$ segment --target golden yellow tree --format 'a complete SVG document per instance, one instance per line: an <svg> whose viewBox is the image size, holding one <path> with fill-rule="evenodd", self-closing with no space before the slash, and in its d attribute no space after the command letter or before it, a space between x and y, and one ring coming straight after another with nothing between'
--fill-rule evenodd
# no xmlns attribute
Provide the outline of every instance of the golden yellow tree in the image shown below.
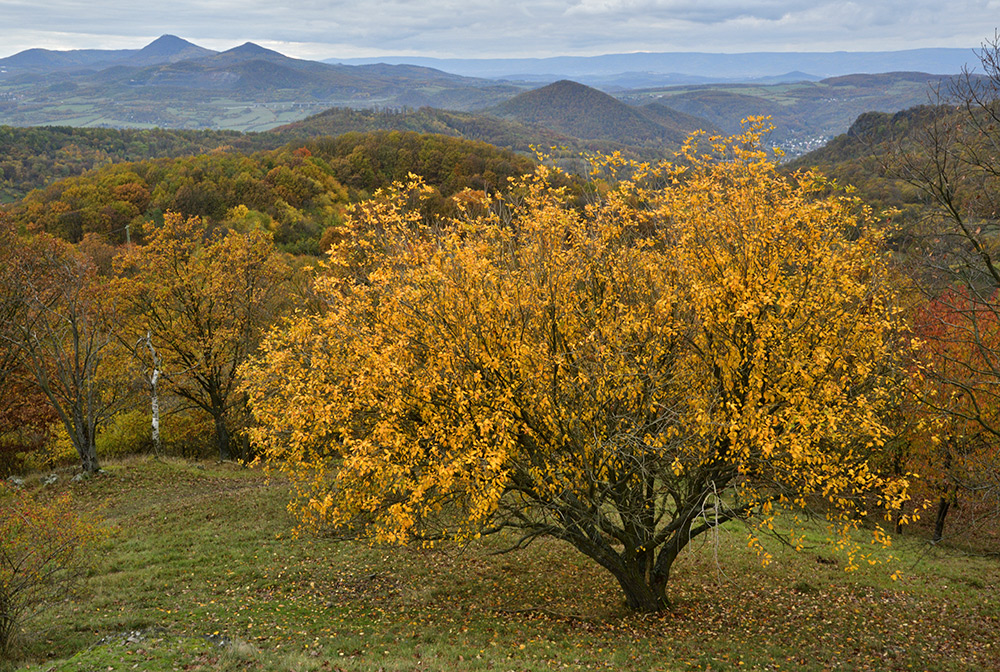
<svg viewBox="0 0 1000 672"><path fill-rule="evenodd" d="M564 540L614 574L633 610L664 609L671 565L690 540L732 519L753 519L770 528L777 508L822 504L841 544L866 505L898 506L905 483L884 481L867 463L882 443L895 314L879 239L864 209L850 199L822 195L814 175L783 178L762 150L756 127L700 150L693 139L679 165L628 166L611 156L600 169L621 174L587 207L574 207L543 165L485 208L447 222L426 222L412 205L424 188L417 179L358 207L315 289L327 300L324 312L299 315L270 337L244 377L257 423L254 439L269 462L291 475L298 495L290 507L307 523L389 542L465 538L503 529L518 531L516 546L545 535Z"/></svg>

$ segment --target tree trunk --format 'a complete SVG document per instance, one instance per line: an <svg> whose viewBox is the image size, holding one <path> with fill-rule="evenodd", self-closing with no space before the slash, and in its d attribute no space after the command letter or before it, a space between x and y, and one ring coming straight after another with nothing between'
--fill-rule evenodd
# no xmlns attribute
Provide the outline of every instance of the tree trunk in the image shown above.
<svg viewBox="0 0 1000 672"><path fill-rule="evenodd" d="M629 554L623 557L623 553L618 552L594 529L588 529L585 522L561 537L570 543L579 551L596 562L613 575L618 582L625 596L627 605L631 610L643 613L660 612L670 607L666 595L666 587L669 576L669 568L672 558L663 558L667 571L657 571L651 554L639 555ZM565 519L574 517L568 514Z"/></svg>
<svg viewBox="0 0 1000 672"><path fill-rule="evenodd" d="M68 425L63 421L81 460L81 467L84 473L94 473L100 469L96 449L94 426L84 416L84 411L79 408L73 410L72 422Z"/></svg>
<svg viewBox="0 0 1000 672"><path fill-rule="evenodd" d="M943 538L943 533L946 517L951 505L949 498L942 496L939 501L938 509L933 536L933 542L940 542Z"/></svg>
<svg viewBox="0 0 1000 672"><path fill-rule="evenodd" d="M100 470L96 448L95 438L93 434L85 428L79 434L76 447L81 460L82 470L86 473L94 473Z"/></svg>
<svg viewBox="0 0 1000 672"><path fill-rule="evenodd" d="M666 596L666 581L661 581L654 579L647 581L644 572L629 569L625 569L619 572L615 571L612 572L619 583L626 597L626 603L631 610L643 613L650 613L662 611L669 608L669 602Z"/></svg>
<svg viewBox="0 0 1000 672"><path fill-rule="evenodd" d="M220 461L226 461L231 459L230 444L230 434L225 422L224 415L216 415L215 420L216 438Z"/></svg>
<svg viewBox="0 0 1000 672"><path fill-rule="evenodd" d="M88 449L80 454L83 472L87 473L94 473L100 470L96 449L95 445L91 442Z"/></svg>
<svg viewBox="0 0 1000 672"><path fill-rule="evenodd" d="M150 380L151 396L151 435L155 457L159 459L161 455L160 420L158 392L158 381L160 373L158 369L154 369Z"/></svg>
<svg viewBox="0 0 1000 672"><path fill-rule="evenodd" d="M158 354L152 343L151 332L147 330L147 335L138 342L145 342L150 353L152 362L152 371L149 380L151 396L151 435L153 444L154 454L158 460L162 454L161 448L159 402L158 393L158 382L161 374L160 369L161 363L161 359Z"/></svg>

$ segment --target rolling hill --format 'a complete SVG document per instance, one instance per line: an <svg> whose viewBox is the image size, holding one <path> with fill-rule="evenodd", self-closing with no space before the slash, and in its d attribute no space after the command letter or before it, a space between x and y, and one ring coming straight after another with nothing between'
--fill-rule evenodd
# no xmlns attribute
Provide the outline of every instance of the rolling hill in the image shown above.
<svg viewBox="0 0 1000 672"><path fill-rule="evenodd" d="M636 146L664 145L679 146L690 132L713 125L688 114L671 115L672 110L663 105L643 113L640 109L632 107L601 91L572 81L562 80L547 86L523 93L486 111L503 119L545 127L564 134L587 140L600 140Z"/></svg>
<svg viewBox="0 0 1000 672"><path fill-rule="evenodd" d="M721 129L703 117L689 114L682 112L658 102L652 102L637 108L642 115L678 135L686 136L694 130L702 130L711 135L722 133Z"/></svg>
<svg viewBox="0 0 1000 672"><path fill-rule="evenodd" d="M762 68L755 83L734 84L704 83L621 90L621 86L646 84L687 65L738 67L741 55L614 55L592 59L525 60L522 66L587 68L617 91L614 96L566 79L538 88L539 74L534 83L472 78L424 66L434 61L415 59L416 63L331 64L292 58L249 42L219 53L167 34L139 50L26 51L0 60L0 123L15 126L47 125L264 131L296 122L331 108L390 110L389 117L335 113L300 128L338 127L347 130L397 129L429 131L479 139L520 150L532 143L588 150L628 147L654 153L677 146L692 129L735 133L747 116L770 116L776 128L771 140L794 156L813 150L847 129L859 114L869 111L893 112L926 102L933 86L946 83L949 76L912 72L843 74L818 81L808 73L827 62L870 69L878 64L954 64L961 50L801 56L792 66L789 55L744 55L747 68ZM483 114L495 116L498 121L485 121ZM479 109L479 116L459 116Z"/></svg>
<svg viewBox="0 0 1000 672"><path fill-rule="evenodd" d="M848 129L858 116L869 111L887 112L891 113L928 102L935 87L946 83L950 77L917 72L893 72L877 74L857 74L824 79L817 82L803 82L765 85L738 84L673 87L632 91L620 96L623 101L635 104L658 102L681 112L705 118L728 134L738 131L742 119L752 115L770 116L775 128L773 140L795 156L817 148Z"/></svg>
<svg viewBox="0 0 1000 672"><path fill-rule="evenodd" d="M200 58L217 53L172 35L163 35L141 49L135 50L77 50L61 51L42 49L30 49L6 58L0 58L0 71L4 70L12 76L27 72L36 74L57 72L62 70L99 69L119 65L138 67Z"/></svg>
<svg viewBox="0 0 1000 672"><path fill-rule="evenodd" d="M458 112L424 107L416 110L371 110L343 108L333 108L299 121L272 129L271 133L296 137L335 136L350 132L364 132L388 130L439 134L486 142L495 146L527 152L533 144L547 146L576 146L580 144L577 139L545 128L468 112Z"/></svg>

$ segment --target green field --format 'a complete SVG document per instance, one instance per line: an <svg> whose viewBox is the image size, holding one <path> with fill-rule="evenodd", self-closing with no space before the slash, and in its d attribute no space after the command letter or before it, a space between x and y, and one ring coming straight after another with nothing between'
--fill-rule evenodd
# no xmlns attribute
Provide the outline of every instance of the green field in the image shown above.
<svg viewBox="0 0 1000 672"><path fill-rule="evenodd" d="M674 610L654 617L629 614L610 576L558 542L539 542L525 551L498 555L505 540L496 537L469 547L417 548L376 547L293 534L294 524L285 511L285 484L238 465L139 459L109 466L106 474L72 485L65 475L42 495L69 488L81 509L102 517L112 535L96 556L94 567L73 598L51 606L29 624L16 655L0 669L63 670L562 670L1000 670L1000 561L927 546L914 532L898 540L893 549L900 561L847 574L818 535L813 546L799 553L774 544L775 561L765 568L746 548L744 531L734 527L684 553L676 567L670 591ZM901 581L889 580L891 568L904 572Z"/></svg>
<svg viewBox="0 0 1000 672"><path fill-rule="evenodd" d="M59 99L36 98L6 105L0 112L0 123L16 126L58 125L78 127L217 129L247 131L262 131L299 120L333 106L325 104L303 104L293 100L264 102L240 101L218 98L195 98L164 101L126 101L118 102L108 99L80 97L67 97ZM0 97L18 95L15 89L0 85Z"/></svg>

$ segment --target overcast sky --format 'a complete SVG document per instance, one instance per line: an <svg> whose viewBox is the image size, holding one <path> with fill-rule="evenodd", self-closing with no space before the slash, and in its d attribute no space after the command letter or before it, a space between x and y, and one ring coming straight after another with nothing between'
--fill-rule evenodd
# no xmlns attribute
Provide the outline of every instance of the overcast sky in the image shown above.
<svg viewBox="0 0 1000 672"><path fill-rule="evenodd" d="M747 3L734 0L373 0L168 0L148 3L137 0L0 0L0 57L33 47L56 49L93 48L139 48L162 34L175 34L207 48L223 50L250 40L291 56L314 59L402 55L446 57L536 57L650 51L744 52L749 51L868 51L934 47L976 47L1000 25L1000 0L767 0Z"/></svg>

